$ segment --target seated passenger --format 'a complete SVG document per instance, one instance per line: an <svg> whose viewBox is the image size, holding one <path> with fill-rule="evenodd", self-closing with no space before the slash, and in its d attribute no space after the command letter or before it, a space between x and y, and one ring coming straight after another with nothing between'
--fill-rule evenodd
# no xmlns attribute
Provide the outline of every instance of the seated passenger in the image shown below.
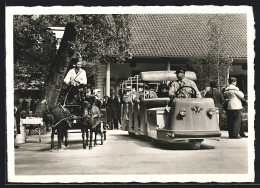
<svg viewBox="0 0 260 188"><path fill-rule="evenodd" d="M149 98L158 98L158 97L156 93L155 89L151 89L149 93Z"/></svg>
<svg viewBox="0 0 260 188"><path fill-rule="evenodd" d="M161 98L169 97L169 95L168 88L166 84L161 84L159 88L159 90L158 97Z"/></svg>
<svg viewBox="0 0 260 188"><path fill-rule="evenodd" d="M145 87L145 98L147 99L158 98L157 94L156 93L154 88L150 89L150 88L147 84Z"/></svg>

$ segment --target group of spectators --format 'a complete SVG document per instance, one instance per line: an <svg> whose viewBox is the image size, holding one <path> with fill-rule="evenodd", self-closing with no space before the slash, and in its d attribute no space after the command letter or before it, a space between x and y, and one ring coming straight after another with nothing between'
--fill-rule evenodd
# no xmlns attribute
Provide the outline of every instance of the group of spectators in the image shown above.
<svg viewBox="0 0 260 188"><path fill-rule="evenodd" d="M237 84L237 80L234 76L229 79L229 85L225 88L224 88L222 92L217 89L217 84L215 81L211 81L210 84L210 90L206 92L205 97L213 98L216 107L218 107L219 111L219 124L222 125L222 118L223 110L227 111L226 112L227 119L227 123L229 138L234 139L238 139L242 137L247 137L244 132L242 125L242 112L243 108L242 101L245 101L243 92L239 90L240 89L236 86Z"/></svg>
<svg viewBox="0 0 260 188"><path fill-rule="evenodd" d="M203 97L208 98L213 98L215 105L219 110L219 121L220 129L223 122L223 109L226 113L227 121L227 126L228 130L229 138L234 139L238 139L242 137L247 137L244 132L242 125L242 110L243 108L242 101L245 101L243 91L242 93L236 85L238 80L234 77L229 78L229 85L225 88L222 91L222 92L217 89L218 87L216 81L211 81L210 84L210 90L206 92L205 96Z"/></svg>

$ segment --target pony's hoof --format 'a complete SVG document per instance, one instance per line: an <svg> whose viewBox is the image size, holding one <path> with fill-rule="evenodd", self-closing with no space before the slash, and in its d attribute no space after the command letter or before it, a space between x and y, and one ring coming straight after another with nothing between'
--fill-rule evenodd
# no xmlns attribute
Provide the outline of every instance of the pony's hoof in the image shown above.
<svg viewBox="0 0 260 188"><path fill-rule="evenodd" d="M83 145L83 149L86 149L86 145Z"/></svg>

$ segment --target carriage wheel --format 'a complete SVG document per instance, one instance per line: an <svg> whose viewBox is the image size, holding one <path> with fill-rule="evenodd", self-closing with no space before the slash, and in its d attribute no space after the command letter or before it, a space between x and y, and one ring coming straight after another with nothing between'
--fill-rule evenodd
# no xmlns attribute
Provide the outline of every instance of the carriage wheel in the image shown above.
<svg viewBox="0 0 260 188"><path fill-rule="evenodd" d="M189 142L191 145L191 149L194 150L199 150L201 146L201 144L203 140L204 139L190 139Z"/></svg>

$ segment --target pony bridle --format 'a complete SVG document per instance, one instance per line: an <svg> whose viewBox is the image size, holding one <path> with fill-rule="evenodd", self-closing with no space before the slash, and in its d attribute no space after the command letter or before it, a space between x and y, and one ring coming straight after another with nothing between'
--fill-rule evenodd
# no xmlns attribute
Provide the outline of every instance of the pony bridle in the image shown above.
<svg viewBox="0 0 260 188"><path fill-rule="evenodd" d="M65 120L73 118L74 120L74 116L72 115L73 116L69 116L64 118L59 121L54 125L51 127L54 128L60 123ZM41 103L46 105L47 111L49 114L50 112L49 107L46 99L44 99ZM63 107L60 103L59 105L62 109L65 114L67 113L64 107L64 105ZM71 126L69 122L67 120L67 122L69 125L70 126Z"/></svg>

